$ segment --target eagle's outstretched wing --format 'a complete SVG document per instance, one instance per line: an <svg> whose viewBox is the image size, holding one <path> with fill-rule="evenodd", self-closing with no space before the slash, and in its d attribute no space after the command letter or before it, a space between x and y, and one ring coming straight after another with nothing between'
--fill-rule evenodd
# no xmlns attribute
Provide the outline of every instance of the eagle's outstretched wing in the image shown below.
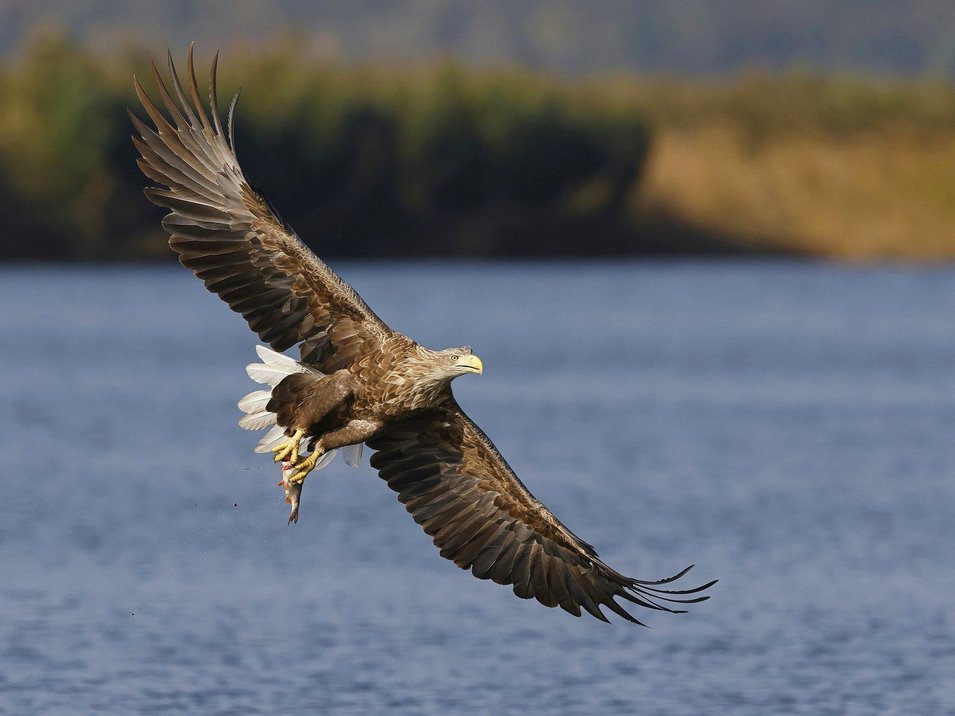
<svg viewBox="0 0 955 716"><path fill-rule="evenodd" d="M370 462L441 551L441 555L480 578L511 585L517 597L534 598L548 607L559 606L578 617L582 608L598 619L608 621L599 607L605 607L631 622L640 623L614 599L620 599L644 607L672 612L683 611L666 605L705 601L709 596L690 597L710 587L715 581L691 589L673 590L662 588L686 574L690 567L667 579L647 581L625 577L600 560L594 548L576 536L527 490L483 432L469 419L450 396L445 406L392 424L366 444L376 451Z"/></svg>
<svg viewBox="0 0 955 716"><path fill-rule="evenodd" d="M138 136L132 139L142 158L137 161L143 172L159 186L145 189L152 202L170 209L162 224L171 233L170 245L179 255L180 261L245 319L261 339L280 352L300 342L301 359L328 373L350 363L365 342L380 338L391 331L348 285L312 253L274 213L266 200L250 187L237 161L232 136L232 118L236 99L230 106L227 137L219 115L216 93L216 61L212 63L209 114L200 99L190 47L188 59L188 97L178 77L170 54L168 63L175 99L171 96L154 64L152 69L159 97L169 116L163 116L136 80L135 89L155 128L149 127L130 112Z"/></svg>

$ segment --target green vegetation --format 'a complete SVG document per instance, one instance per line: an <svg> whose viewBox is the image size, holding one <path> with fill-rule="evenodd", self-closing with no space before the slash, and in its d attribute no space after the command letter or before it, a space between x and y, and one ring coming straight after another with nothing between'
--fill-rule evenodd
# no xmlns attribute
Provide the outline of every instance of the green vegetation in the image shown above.
<svg viewBox="0 0 955 716"><path fill-rule="evenodd" d="M236 130L237 150L249 179L276 203L283 216L324 256L544 256L749 251L856 257L955 257L955 90L939 83L870 81L847 77L743 75L727 84L626 76L573 82L517 69L477 72L451 64L350 67L304 61L293 44L223 57L220 99L243 85ZM0 259L124 260L170 256L159 222L162 212L144 199L125 107L139 108L130 82L133 72L152 88L148 57L135 50L109 60L49 36L0 69L0 208L8 229L0 235Z"/></svg>
<svg viewBox="0 0 955 716"><path fill-rule="evenodd" d="M589 253L576 243L581 232L625 223L626 203L648 155L649 140L644 121L595 101L576 101L569 89L518 73L477 76L447 65L409 73L367 71L303 65L292 51L273 51L251 58L229 57L220 97L242 77L244 99L237 114L236 143L248 178L271 198L291 224L326 255ZM125 107L138 107L131 86L132 71L151 86L145 57L131 56L108 65L58 39L37 43L23 59L0 74L0 201L5 215L16 216L19 230L4 235L0 249L5 257L58 257L99 260L167 254L156 214L140 193L146 179L137 172Z"/></svg>

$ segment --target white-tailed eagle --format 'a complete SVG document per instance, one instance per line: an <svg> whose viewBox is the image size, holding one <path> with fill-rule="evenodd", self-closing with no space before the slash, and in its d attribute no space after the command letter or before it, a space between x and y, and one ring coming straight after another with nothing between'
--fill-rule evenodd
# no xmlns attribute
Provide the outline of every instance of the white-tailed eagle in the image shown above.
<svg viewBox="0 0 955 716"><path fill-rule="evenodd" d="M690 567L667 579L651 581L625 577L600 560L593 547L575 535L529 492L485 434L470 420L453 398L451 383L458 375L483 372L482 362L467 346L434 351L389 328L339 276L315 256L248 183L235 155L232 128L235 99L228 112L228 129L221 123L216 95L216 61L212 63L209 112L201 101L190 48L186 88L181 83L169 55L170 87L152 66L162 113L136 81L134 86L153 127L131 114L141 169L154 184L145 190L150 200L170 210L162 222L181 263L245 318L252 330L274 350L259 346L262 363L248 366L250 376L269 387L242 398L243 428L272 428L257 448L283 463L283 482L295 522L302 482L311 470L322 467L339 448L356 465L362 443L375 452L369 461L445 557L477 577L512 586L515 594L580 616L582 610L605 622L602 606L631 622L640 623L616 600L667 612L681 612L677 607L709 598L700 594L714 582L687 589L670 588ZM299 346L299 361L276 352Z"/></svg>

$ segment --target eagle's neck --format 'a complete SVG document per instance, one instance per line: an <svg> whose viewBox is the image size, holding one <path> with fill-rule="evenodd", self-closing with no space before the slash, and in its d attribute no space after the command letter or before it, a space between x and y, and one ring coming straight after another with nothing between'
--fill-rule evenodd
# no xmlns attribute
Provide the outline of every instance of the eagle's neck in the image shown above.
<svg viewBox="0 0 955 716"><path fill-rule="evenodd" d="M415 409L420 409L434 407L444 402L450 386L450 379L445 378L440 380L428 381L416 384L413 402Z"/></svg>
<svg viewBox="0 0 955 716"><path fill-rule="evenodd" d="M447 366L443 363L435 352L416 345L414 350L402 366L400 371L402 380L405 384L409 406L413 411L436 406L445 401L451 380L456 376L448 372Z"/></svg>

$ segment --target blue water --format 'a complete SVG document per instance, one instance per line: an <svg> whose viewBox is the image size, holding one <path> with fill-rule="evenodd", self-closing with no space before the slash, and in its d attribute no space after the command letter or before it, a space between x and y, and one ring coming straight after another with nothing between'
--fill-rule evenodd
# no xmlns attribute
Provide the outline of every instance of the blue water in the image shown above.
<svg viewBox="0 0 955 716"><path fill-rule="evenodd" d="M697 581L720 578L711 600L680 616L643 612L652 629L580 619L515 598L509 589L475 579L444 560L366 463L356 472L338 461L305 484L301 523L288 528L274 465L251 451L257 436L238 429L235 401L253 387L243 372L256 342L242 321L179 267L94 269L0 268L0 710L4 713L380 713L955 714L955 270L758 263L434 265L344 265L340 270L389 324L434 347L469 343L485 362L485 375L457 380L455 393L536 495L620 571L642 577L661 577L695 561Z"/></svg>

